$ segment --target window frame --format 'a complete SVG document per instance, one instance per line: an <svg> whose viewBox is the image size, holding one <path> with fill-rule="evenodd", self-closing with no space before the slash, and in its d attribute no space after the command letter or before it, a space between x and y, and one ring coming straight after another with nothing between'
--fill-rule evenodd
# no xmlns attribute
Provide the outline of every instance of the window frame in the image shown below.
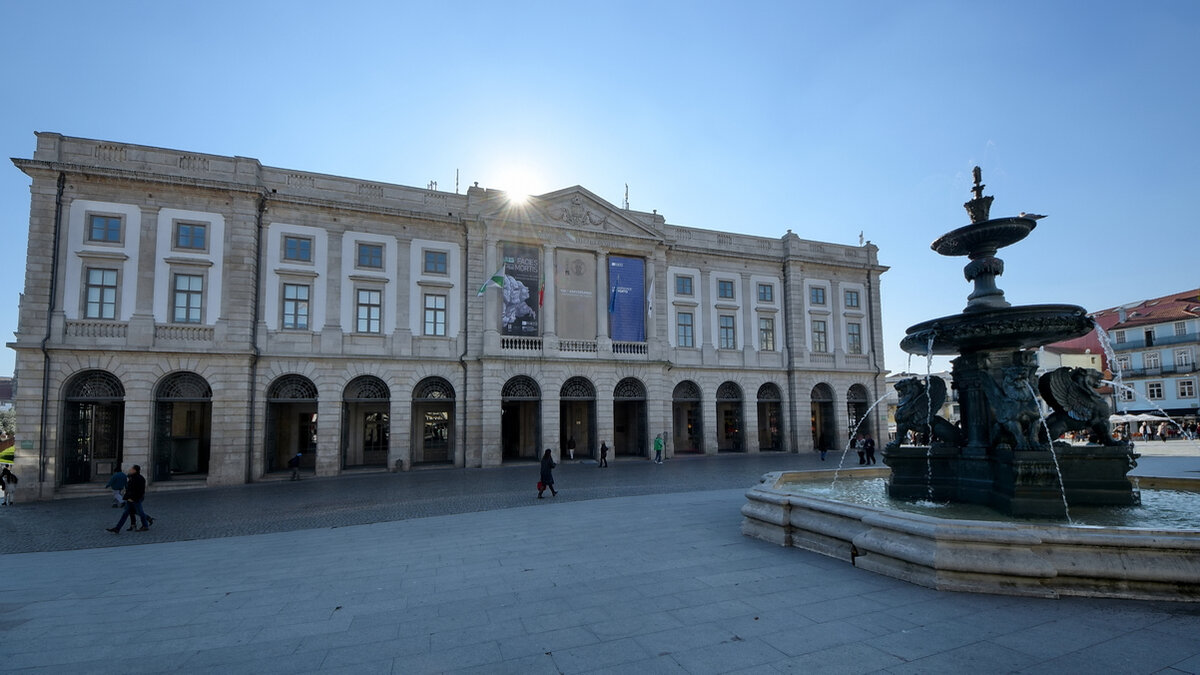
<svg viewBox="0 0 1200 675"><path fill-rule="evenodd" d="M312 264L314 261L314 254L315 242L313 237L296 234L286 233L282 235L281 258L282 260L289 263L297 263ZM289 255L291 249L289 245L293 242L297 244L297 252L299 252L300 244L306 244L305 250L308 257L302 257Z"/></svg>
<svg viewBox="0 0 1200 675"><path fill-rule="evenodd" d="M690 275L677 274L675 277L675 291L676 295L692 297L694 294L694 278Z"/></svg>
<svg viewBox="0 0 1200 675"><path fill-rule="evenodd" d="M378 242L362 241L355 241L355 248L356 253L355 260L355 267L359 269L368 269L378 271L384 270L385 250L384 244ZM377 255L368 255L367 259L364 263L364 253L377 253Z"/></svg>
<svg viewBox="0 0 1200 675"><path fill-rule="evenodd" d="M1146 398L1153 401L1164 400L1165 396L1165 388L1162 381L1146 382Z"/></svg>
<svg viewBox="0 0 1200 675"><path fill-rule="evenodd" d="M1192 378L1184 378L1177 380L1177 398L1183 399L1192 398L1196 398L1196 381Z"/></svg>
<svg viewBox="0 0 1200 675"><path fill-rule="evenodd" d="M116 320L119 316L118 309L120 272L119 268L93 267L85 267L83 276L84 284L83 310L82 315L85 319L103 321ZM93 283L91 276L93 272L106 273L111 273L114 279L110 287L102 277L99 283ZM91 298L93 289L97 290L102 297L93 303ZM111 306L112 316L108 317L103 315L105 306ZM111 290L111 302L106 302L104 298L105 290ZM94 305L98 308L97 315L93 316L89 310Z"/></svg>
<svg viewBox="0 0 1200 675"><path fill-rule="evenodd" d="M88 212L85 219L86 227L85 235L87 243L106 245L120 245L124 243L125 223L125 216L121 214L102 212ZM106 236L102 237L96 237L96 222L99 218L108 221L116 221L116 239L111 239ZM103 228L105 235L111 231L111 226L107 225Z"/></svg>
<svg viewBox="0 0 1200 675"><path fill-rule="evenodd" d="M207 252L209 248L208 228L210 224L203 222L181 220L173 221L172 246L172 250L194 252ZM201 233L202 244L198 246L190 244L185 244L181 242L182 232L186 228L197 230ZM189 240L194 242L195 238L194 233L189 236Z"/></svg>
<svg viewBox="0 0 1200 675"><path fill-rule="evenodd" d="M423 335L429 337L447 337L447 295L439 293L425 293L423 297L422 305L423 311ZM440 300L441 306L430 307L430 300L436 301Z"/></svg>
<svg viewBox="0 0 1200 675"><path fill-rule="evenodd" d="M281 328L285 330L306 331L310 330L312 288L310 284L300 284L284 282L281 291ZM302 288L305 292L305 298L288 298L288 288ZM303 317L303 325L300 325L300 317ZM293 325L288 325L290 316ZM289 304L293 305L289 312ZM303 312L298 311L303 306Z"/></svg>
<svg viewBox="0 0 1200 675"><path fill-rule="evenodd" d="M737 349L737 345L736 316L731 314L718 314L718 349Z"/></svg>
<svg viewBox="0 0 1200 675"><path fill-rule="evenodd" d="M844 289L844 304L847 309L861 309L861 303L860 292L856 289ZM851 298L853 298L853 302L851 302Z"/></svg>
<svg viewBox="0 0 1200 675"><path fill-rule="evenodd" d="M1189 368L1194 364L1194 359L1192 351L1190 348L1182 348L1174 350L1174 364L1176 369Z"/></svg>
<svg viewBox="0 0 1200 675"><path fill-rule="evenodd" d="M774 284L768 283L757 283L757 298L760 303L774 303Z"/></svg>
<svg viewBox="0 0 1200 675"><path fill-rule="evenodd" d="M723 300L736 300L736 285L734 280L726 279L717 279L717 298Z"/></svg>
<svg viewBox="0 0 1200 675"><path fill-rule="evenodd" d="M1183 336L1187 334L1187 326L1186 321L1178 321L1174 323L1174 337Z"/></svg>
<svg viewBox="0 0 1200 675"><path fill-rule="evenodd" d="M383 310L383 290L378 288L363 287L355 289L355 333L370 335L382 335ZM374 298L364 301L364 294L373 294ZM368 313L364 316L364 308Z"/></svg>
<svg viewBox="0 0 1200 675"><path fill-rule="evenodd" d="M444 250L434 249L423 249L422 254L422 271L425 274L443 275L449 275L449 252ZM431 258L434 264L431 270ZM436 259L440 255L440 263Z"/></svg>
<svg viewBox="0 0 1200 675"><path fill-rule="evenodd" d="M760 351L776 351L775 346L775 323L773 317L759 317L759 347Z"/></svg>
<svg viewBox="0 0 1200 675"><path fill-rule="evenodd" d="M809 304L813 306L827 306L827 294L825 286L811 286L809 289Z"/></svg>
<svg viewBox="0 0 1200 675"><path fill-rule="evenodd" d="M171 323L195 325L203 324L205 307L204 296L206 289L206 280L205 275L185 272L174 272L171 276ZM199 289L191 288L181 289L179 286L181 279L199 280ZM184 318L179 318L182 309ZM184 304L179 303L182 297Z"/></svg>
<svg viewBox="0 0 1200 675"><path fill-rule="evenodd" d="M676 331L677 347L688 348L695 348L694 315L692 312L678 312L676 315ZM686 321L683 320L686 316Z"/></svg>
<svg viewBox="0 0 1200 675"><path fill-rule="evenodd" d="M828 336L828 329L826 321L821 319L813 319L811 328L812 336L812 352L824 354L829 353Z"/></svg>
<svg viewBox="0 0 1200 675"><path fill-rule="evenodd" d="M1151 351L1143 354L1143 366L1145 370L1161 370L1162 367L1160 354L1156 351Z"/></svg>
<svg viewBox="0 0 1200 675"><path fill-rule="evenodd" d="M862 324L859 322L847 322L847 354L862 355L864 352L863 347Z"/></svg>

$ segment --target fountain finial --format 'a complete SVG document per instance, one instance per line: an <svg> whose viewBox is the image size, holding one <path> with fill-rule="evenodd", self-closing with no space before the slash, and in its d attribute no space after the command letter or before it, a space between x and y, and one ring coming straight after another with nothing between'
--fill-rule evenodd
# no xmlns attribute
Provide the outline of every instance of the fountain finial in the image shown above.
<svg viewBox="0 0 1200 675"><path fill-rule="evenodd" d="M973 170L974 185L971 189L974 196L973 199L964 204L973 223L983 222L989 219L990 207L994 198L991 196L983 196L982 191L986 187L981 181L981 167L975 166Z"/></svg>

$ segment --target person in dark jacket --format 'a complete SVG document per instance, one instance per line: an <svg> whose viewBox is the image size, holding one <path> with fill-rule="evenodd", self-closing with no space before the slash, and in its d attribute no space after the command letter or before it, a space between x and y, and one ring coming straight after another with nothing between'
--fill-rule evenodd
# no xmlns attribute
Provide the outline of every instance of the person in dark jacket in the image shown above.
<svg viewBox="0 0 1200 675"><path fill-rule="evenodd" d="M142 520L142 527L137 531L149 531L149 524L153 524L153 518L148 517L145 513L142 506L146 490L146 481L140 472L140 466L135 464L130 468L128 481L125 492L126 507L116 527L106 529L115 534L119 534L127 518L133 517L135 513Z"/></svg>
<svg viewBox="0 0 1200 675"><path fill-rule="evenodd" d="M603 440L600 446L600 460L597 468L604 468L608 467L607 454L608 456L609 448Z"/></svg>
<svg viewBox="0 0 1200 675"><path fill-rule="evenodd" d="M112 490L113 501L112 506L115 509L124 505L124 500L123 493L128 481L128 477L124 472L120 470L120 465L117 465L113 473L105 486L108 489Z"/></svg>
<svg viewBox="0 0 1200 675"><path fill-rule="evenodd" d="M555 497L557 492L554 486L554 481L552 471L556 464L553 460L550 449L546 448L540 463L540 483L538 493L538 499L543 498L543 493L545 489L549 489Z"/></svg>

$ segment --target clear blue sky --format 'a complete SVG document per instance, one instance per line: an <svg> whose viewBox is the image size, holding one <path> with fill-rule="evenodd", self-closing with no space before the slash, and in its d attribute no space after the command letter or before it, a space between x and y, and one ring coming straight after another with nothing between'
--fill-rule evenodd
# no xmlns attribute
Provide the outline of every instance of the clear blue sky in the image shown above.
<svg viewBox="0 0 1200 675"><path fill-rule="evenodd" d="M1028 239L1002 251L1007 273L998 281L1012 303L1069 302L1093 310L1200 286L1198 207L1200 200L1200 2L802 2L322 2L0 2L0 143L5 157L32 157L35 131L256 158L272 166L453 190L456 169L466 185L541 193L577 184L620 206L628 182L631 208L657 211L673 224L778 237L790 229L805 238L857 245L860 230L881 249L885 356L891 371L910 366L897 344L910 324L962 310L971 289L960 273L964 259L941 258L928 247L937 236L965 224L972 166L981 165L996 217L1025 211L1049 214ZM0 338L11 341L22 283L29 200L27 178L8 163L0 173L0 216L9 260L0 273ZM2 349L0 375L12 373L13 352Z"/></svg>

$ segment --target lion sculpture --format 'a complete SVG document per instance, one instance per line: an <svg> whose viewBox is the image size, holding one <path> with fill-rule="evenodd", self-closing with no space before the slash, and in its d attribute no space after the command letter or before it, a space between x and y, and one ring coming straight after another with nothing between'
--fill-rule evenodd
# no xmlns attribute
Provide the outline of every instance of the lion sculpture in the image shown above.
<svg viewBox="0 0 1200 675"><path fill-rule="evenodd" d="M887 448L898 448L910 430L918 434L927 434L934 438L953 445L958 445L960 437L959 430L946 419L936 414L940 410L946 399L946 384L942 378L935 376L928 376L928 386L918 377L911 377L900 380L894 386L899 395L898 407L895 414L896 426L896 439L890 443Z"/></svg>
<svg viewBox="0 0 1200 675"><path fill-rule="evenodd" d="M1002 382L998 383L990 377L982 377L984 391L994 418L991 434L993 448L1008 436L1015 450L1034 450L1039 445L1038 436L1041 416L1032 385L1036 365L1016 363L1003 368Z"/></svg>
<svg viewBox="0 0 1200 675"><path fill-rule="evenodd" d="M1120 445L1111 435L1109 423L1111 408L1095 390L1101 383L1102 374L1096 369L1064 366L1042 375L1037 384L1042 397L1054 412L1047 417L1048 441L1053 441L1068 431L1087 430L1095 441L1107 446Z"/></svg>

